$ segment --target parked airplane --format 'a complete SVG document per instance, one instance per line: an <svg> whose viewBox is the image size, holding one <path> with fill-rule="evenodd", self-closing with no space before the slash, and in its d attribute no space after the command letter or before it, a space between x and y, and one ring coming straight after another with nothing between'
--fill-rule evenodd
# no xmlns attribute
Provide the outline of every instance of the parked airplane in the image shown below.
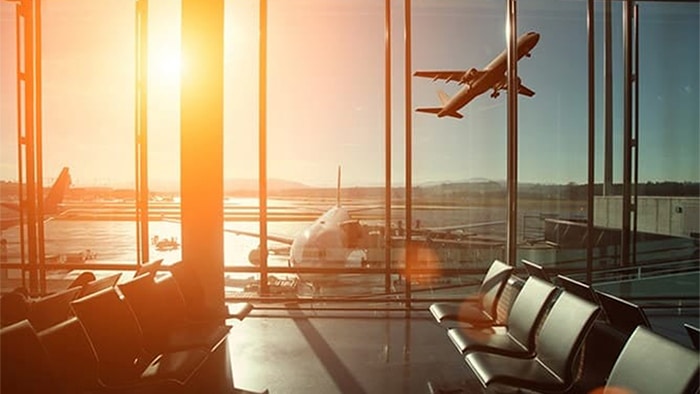
<svg viewBox="0 0 700 394"><path fill-rule="evenodd" d="M437 91L442 107L418 107L415 111L435 114L439 117L449 116L456 118L464 118L458 111L475 98L492 88L491 98L497 98L502 90L507 89L507 53L505 49L482 70L472 68L467 71L460 70L456 71L415 71L414 76L431 78L435 80L456 81L461 85L466 85L451 98L444 91ZM517 60L525 56L530 57L532 50L539 41L540 35L535 32L529 32L519 37L517 41ZM521 84L518 77L518 93L532 98L535 92Z"/></svg>
<svg viewBox="0 0 700 394"><path fill-rule="evenodd" d="M71 179L68 167L64 167L50 189L44 200L43 207L43 212L46 219L51 219L60 213L60 205L63 201L64 195L71 183ZM0 231L19 225L20 221L21 209L20 204L16 202L1 202L0 205L7 211L13 212L8 216L3 215L0 219Z"/></svg>
<svg viewBox="0 0 700 394"><path fill-rule="evenodd" d="M289 267L318 268L360 268L368 265L367 252L372 243L369 232L370 228L351 216L352 212L368 208L358 208L350 209L342 206L340 202L340 168L338 174L337 199L336 204L294 237L278 235L268 235L268 240L288 245L289 251ZM440 227L424 227L417 229L414 238L424 240L438 238L440 233L445 233L472 228L491 226L504 223L503 221ZM304 281L313 282L327 278L326 274L306 274L298 276ZM225 228L225 232L247 236L260 237L259 233ZM249 260L254 264L259 264L259 249L254 249L249 255Z"/></svg>

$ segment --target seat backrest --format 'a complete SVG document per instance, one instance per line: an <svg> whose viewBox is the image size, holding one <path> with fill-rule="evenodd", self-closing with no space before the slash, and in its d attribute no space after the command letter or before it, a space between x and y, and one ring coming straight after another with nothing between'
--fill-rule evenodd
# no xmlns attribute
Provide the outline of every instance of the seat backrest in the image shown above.
<svg viewBox="0 0 700 394"><path fill-rule="evenodd" d="M22 393L48 393L58 389L54 383L52 371L50 369L46 353L43 348L31 323L26 319L0 329L0 392L5 394Z"/></svg>
<svg viewBox="0 0 700 394"><path fill-rule="evenodd" d="M536 356L548 369L559 377L566 384L573 384L573 364L584 340L590 330L595 319L599 312L600 308L592 303L566 291L562 291L549 311L536 338Z"/></svg>
<svg viewBox="0 0 700 394"><path fill-rule="evenodd" d="M507 323L507 328L509 335L530 350L534 350L534 340L538 325L548 308L557 290L555 286L536 277L529 277L518 294L511 308Z"/></svg>
<svg viewBox="0 0 700 394"><path fill-rule="evenodd" d="M145 344L152 344L162 340L166 331L184 322L187 317L187 312L184 301L174 277L170 274L162 276L154 280L152 274L146 274L117 285L136 317L143 334Z"/></svg>
<svg viewBox="0 0 700 394"><path fill-rule="evenodd" d="M107 288L112 287L117 283L121 276L121 273L118 273L111 275L91 281L86 284L82 287L82 291L78 294L77 298L81 298Z"/></svg>
<svg viewBox="0 0 700 394"><path fill-rule="evenodd" d="M195 319L206 317L209 312L200 307L204 302L205 292L204 287L196 270L191 267L192 263L188 263L183 261L180 261L170 265L170 270L177 283L181 293L183 295L187 308L187 313L190 318Z"/></svg>
<svg viewBox="0 0 700 394"><path fill-rule="evenodd" d="M613 367L605 387L604 393L613 393L626 392L638 394L666 393L671 394L695 393L698 388L700 365L698 354L694 351L657 334L644 326L638 326L633 332L624 346Z"/></svg>
<svg viewBox="0 0 700 394"><path fill-rule="evenodd" d="M504 288L507 281L514 268L498 260L494 260L484 277L479 290L479 294L482 308L491 318L495 319L497 315L497 308L498 300Z"/></svg>
<svg viewBox="0 0 700 394"><path fill-rule="evenodd" d="M611 325L626 335L629 335L640 325L647 327L652 327L644 311L637 305L633 303L605 292L600 291L596 291L600 303Z"/></svg>
<svg viewBox="0 0 700 394"><path fill-rule="evenodd" d="M697 350L700 350L700 328L694 326L687 323L685 323L684 326L689 337L691 341L693 348Z"/></svg>
<svg viewBox="0 0 700 394"><path fill-rule="evenodd" d="M156 259L158 260L153 260L139 266L139 267L134 274L134 278L138 277L144 274L151 273L154 278L164 259Z"/></svg>
<svg viewBox="0 0 700 394"><path fill-rule="evenodd" d="M582 282L563 275L557 275L557 283L563 288L567 291L571 293L592 303L599 305L599 301L595 291L590 285Z"/></svg>
<svg viewBox="0 0 700 394"><path fill-rule="evenodd" d="M29 321L37 332L56 324L69 318L71 310L70 307L70 302L73 301L81 290L80 288L74 287L43 297L29 304L29 310L27 316Z"/></svg>
<svg viewBox="0 0 700 394"><path fill-rule="evenodd" d="M143 346L140 328L134 315L115 287L110 287L74 301L70 304L85 330L101 366L105 364L107 372L126 372L134 367L141 359Z"/></svg>
<svg viewBox="0 0 700 394"><path fill-rule="evenodd" d="M67 288L82 287L86 284L97 279L93 272L89 271L85 271L81 273L69 284Z"/></svg>
<svg viewBox="0 0 700 394"><path fill-rule="evenodd" d="M8 326L21 321L27 319L29 308L31 302L28 296L23 291L18 288L9 293L3 294L0 298L0 327Z"/></svg>
<svg viewBox="0 0 700 394"><path fill-rule="evenodd" d="M529 276L537 277L547 282L552 283L552 281L549 275L546 271L543 266L540 265L525 259L522 259L521 261L525 267L527 272Z"/></svg>
<svg viewBox="0 0 700 394"><path fill-rule="evenodd" d="M57 377L72 391L90 390L98 387L98 362L90 342L78 318L72 317L64 321L48 328L38 333L39 339L47 353L49 362Z"/></svg>

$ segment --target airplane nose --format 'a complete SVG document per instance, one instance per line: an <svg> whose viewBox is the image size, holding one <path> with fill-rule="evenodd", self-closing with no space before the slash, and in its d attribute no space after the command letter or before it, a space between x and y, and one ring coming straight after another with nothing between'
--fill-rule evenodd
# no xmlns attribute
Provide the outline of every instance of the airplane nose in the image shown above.
<svg viewBox="0 0 700 394"><path fill-rule="evenodd" d="M527 34L531 37L531 38L533 41L533 46L537 44L540 38L540 34L535 32L531 32Z"/></svg>

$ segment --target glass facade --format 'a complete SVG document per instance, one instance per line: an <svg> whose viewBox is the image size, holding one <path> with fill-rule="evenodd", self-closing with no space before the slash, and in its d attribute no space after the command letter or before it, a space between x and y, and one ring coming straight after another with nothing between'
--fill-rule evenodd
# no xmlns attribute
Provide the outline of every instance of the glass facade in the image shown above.
<svg viewBox="0 0 700 394"><path fill-rule="evenodd" d="M507 20L507 1L385 1L272 0L223 2L223 141L210 157L222 158L223 266L226 299L371 301L392 299L400 308L423 300L458 299L466 286L476 286L494 258L522 268L520 259L538 262L551 274L565 273L623 297L670 298L697 306L700 199L699 36L700 7L692 2L519 1L515 21ZM112 1L63 0L47 2L0 3L2 36L1 163L4 253L2 291L23 285L39 293L83 270L133 270L141 262L163 258L166 266L182 259L187 243L180 191L186 181L212 174L181 171L188 149L181 134L183 91L179 82L198 65L181 50L185 23L179 3L164 0ZM17 183L49 185L64 165L70 168L73 183L51 221L39 220L45 200ZM507 52L508 26L516 26L511 52L517 55L518 100L508 100ZM33 200L24 206L25 226L11 225L12 203Z"/></svg>

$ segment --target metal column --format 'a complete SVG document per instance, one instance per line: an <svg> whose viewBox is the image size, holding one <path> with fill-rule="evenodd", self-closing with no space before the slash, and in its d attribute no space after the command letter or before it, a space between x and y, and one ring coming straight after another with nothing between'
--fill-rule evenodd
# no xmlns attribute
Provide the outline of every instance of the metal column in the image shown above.
<svg viewBox="0 0 700 394"><path fill-rule="evenodd" d="M506 262L512 266L516 266L517 246L517 231L518 165L518 111L517 107L518 95L517 60L517 0L508 0L507 5L506 25L507 31L507 58L508 62L507 73L508 80L507 93L507 197L507 241Z"/></svg>

